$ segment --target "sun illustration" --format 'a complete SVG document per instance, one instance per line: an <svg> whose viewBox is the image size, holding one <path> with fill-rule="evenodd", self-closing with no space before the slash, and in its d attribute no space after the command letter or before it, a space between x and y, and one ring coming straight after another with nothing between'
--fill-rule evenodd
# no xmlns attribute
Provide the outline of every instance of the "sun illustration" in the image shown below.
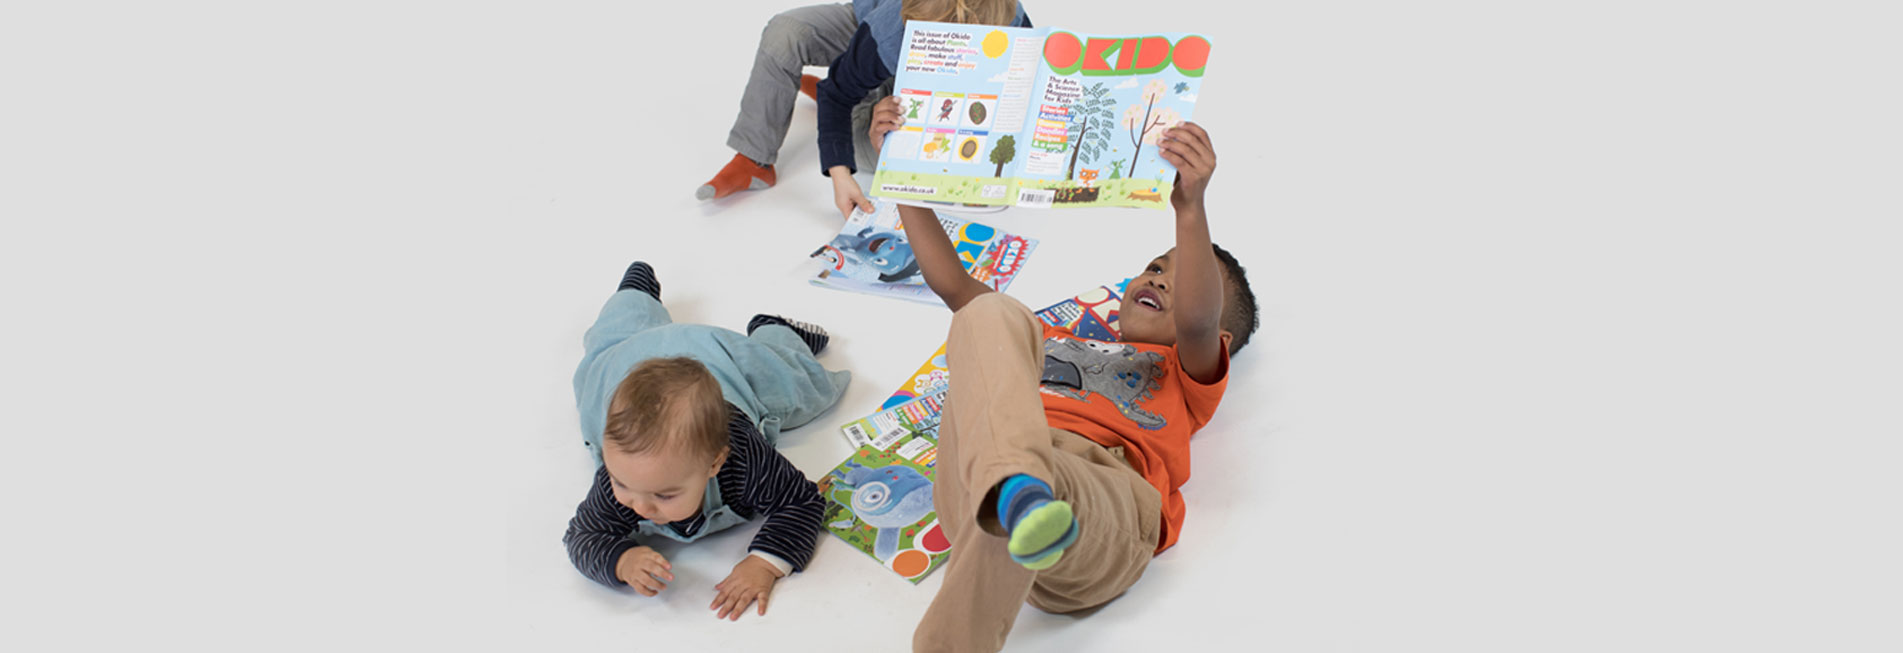
<svg viewBox="0 0 1903 653"><path fill-rule="evenodd" d="M1007 48L1009 39L1001 30L993 30L984 37L981 44L983 52L987 57L995 59L1003 54Z"/></svg>

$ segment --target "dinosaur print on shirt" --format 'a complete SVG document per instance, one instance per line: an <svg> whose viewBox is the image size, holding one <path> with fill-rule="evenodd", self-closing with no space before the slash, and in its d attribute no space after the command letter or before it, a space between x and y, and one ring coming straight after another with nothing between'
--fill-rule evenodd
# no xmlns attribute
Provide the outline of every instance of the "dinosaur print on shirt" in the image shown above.
<svg viewBox="0 0 1903 653"><path fill-rule="evenodd" d="M1111 401L1118 411L1144 429L1155 430L1168 425L1166 419L1141 407L1138 403L1153 398L1153 391L1160 388L1163 356L1152 352L1141 352L1131 345L1053 336L1044 341L1044 368L1041 384L1041 391L1088 402L1092 393Z"/></svg>

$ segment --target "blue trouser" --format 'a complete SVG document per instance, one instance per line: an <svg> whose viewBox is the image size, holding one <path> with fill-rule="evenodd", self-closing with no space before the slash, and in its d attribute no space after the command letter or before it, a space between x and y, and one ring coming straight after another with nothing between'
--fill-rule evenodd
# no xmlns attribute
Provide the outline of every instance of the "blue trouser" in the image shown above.
<svg viewBox="0 0 1903 653"><path fill-rule="evenodd" d="M630 289L615 293L604 306L596 322L584 336L584 355L573 380L584 440L598 463L608 405L615 389L634 366L650 358L685 356L704 364L720 384L724 398L750 417L764 437L773 442L781 430L799 427L823 413L839 400L850 380L850 372L826 370L795 332L783 325L764 325L748 335L711 326L674 323L664 305L643 291Z"/></svg>

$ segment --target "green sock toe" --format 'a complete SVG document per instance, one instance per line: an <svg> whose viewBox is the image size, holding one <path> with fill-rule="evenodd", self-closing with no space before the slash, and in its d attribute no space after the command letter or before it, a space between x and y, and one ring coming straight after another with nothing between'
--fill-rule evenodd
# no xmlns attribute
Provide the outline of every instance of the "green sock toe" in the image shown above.
<svg viewBox="0 0 1903 653"><path fill-rule="evenodd" d="M1050 501L1028 512L1012 528L1007 549L1013 556L1033 556L1058 543L1071 530L1074 523L1074 515L1071 506L1066 501Z"/></svg>

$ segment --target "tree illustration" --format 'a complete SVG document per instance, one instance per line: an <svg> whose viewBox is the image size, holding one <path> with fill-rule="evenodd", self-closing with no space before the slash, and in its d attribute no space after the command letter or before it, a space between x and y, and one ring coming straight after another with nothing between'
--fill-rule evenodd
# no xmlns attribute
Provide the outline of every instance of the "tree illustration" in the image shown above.
<svg viewBox="0 0 1903 653"><path fill-rule="evenodd" d="M993 152L989 155L989 160L998 165L993 177L1001 177L1003 166L1015 158L1015 144L1014 137L1010 135L1003 135L996 141Z"/></svg>
<svg viewBox="0 0 1903 653"><path fill-rule="evenodd" d="M1066 180L1072 180L1081 154L1085 161L1093 160L1109 147L1109 129L1115 119L1114 100L1108 97L1110 89L1102 83L1096 83L1084 91L1076 102L1066 106L1073 119L1069 126L1069 135L1073 153L1066 175Z"/></svg>
<svg viewBox="0 0 1903 653"><path fill-rule="evenodd" d="M1110 166L1111 172L1109 180L1116 180L1122 178L1122 173L1121 168L1123 161L1121 160L1116 160Z"/></svg>
<svg viewBox="0 0 1903 653"><path fill-rule="evenodd" d="M1137 159L1143 144L1154 144L1164 131L1181 122L1180 114L1166 107L1159 109L1155 107L1156 103L1165 96L1168 87L1160 80L1154 80L1144 87L1140 104L1132 104L1123 115L1122 126L1129 130L1130 140L1136 148L1131 157L1131 169L1127 176L1134 176Z"/></svg>

